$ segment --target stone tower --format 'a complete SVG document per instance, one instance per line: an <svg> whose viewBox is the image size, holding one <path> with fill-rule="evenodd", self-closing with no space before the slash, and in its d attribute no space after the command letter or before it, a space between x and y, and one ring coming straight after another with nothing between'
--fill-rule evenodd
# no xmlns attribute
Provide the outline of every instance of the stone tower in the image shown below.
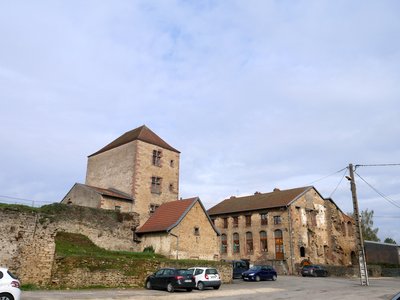
<svg viewBox="0 0 400 300"><path fill-rule="evenodd" d="M177 200L179 191L179 166L180 152L172 147L147 127L143 125L124 134L98 151L88 157L86 180L86 185L93 186L110 190L116 190L130 195L133 199L132 210L140 214L140 223L142 224L163 203Z"/></svg>

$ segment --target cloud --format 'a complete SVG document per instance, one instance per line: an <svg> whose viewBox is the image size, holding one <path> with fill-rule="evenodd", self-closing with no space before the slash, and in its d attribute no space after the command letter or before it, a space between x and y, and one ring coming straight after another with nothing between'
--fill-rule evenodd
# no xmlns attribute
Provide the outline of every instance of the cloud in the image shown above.
<svg viewBox="0 0 400 300"><path fill-rule="evenodd" d="M307 185L352 163L398 163L400 126L398 121L400 42L396 39L400 24L397 13L400 7L396 1L337 1L333 2L241 1L134 1L121 1L111 3L104 1L73 1L63 2L37 1L33 3L12 2L0 4L0 127L2 167L0 171L0 194L36 200L59 201L74 183L84 181L87 156L130 129L145 124L181 152L181 169L180 190L183 197L198 195L209 207L229 196L271 191L274 187L289 188ZM382 234L392 234L395 241L400 238L392 229L398 210L360 182L358 188L361 208L373 208L376 215L391 216L375 220ZM385 194L398 200L399 167L385 168L359 168L360 174ZM334 200L346 213L352 209L348 182L342 182L333 195ZM314 183L323 196L329 196L337 186L343 174L336 175Z"/></svg>

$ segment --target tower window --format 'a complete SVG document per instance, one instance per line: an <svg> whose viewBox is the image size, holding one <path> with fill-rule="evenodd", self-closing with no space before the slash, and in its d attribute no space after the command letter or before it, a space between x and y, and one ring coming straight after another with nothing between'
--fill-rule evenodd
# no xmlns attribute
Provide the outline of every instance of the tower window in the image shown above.
<svg viewBox="0 0 400 300"><path fill-rule="evenodd" d="M157 194L161 194L161 186L162 178L153 176L151 179L151 192Z"/></svg>
<svg viewBox="0 0 400 300"><path fill-rule="evenodd" d="M161 166L161 160L162 152L159 150L153 150L153 154L152 161L153 165L157 166Z"/></svg>
<svg viewBox="0 0 400 300"><path fill-rule="evenodd" d="M152 214L154 213L159 206L160 205L154 204L150 204L149 209L149 213Z"/></svg>

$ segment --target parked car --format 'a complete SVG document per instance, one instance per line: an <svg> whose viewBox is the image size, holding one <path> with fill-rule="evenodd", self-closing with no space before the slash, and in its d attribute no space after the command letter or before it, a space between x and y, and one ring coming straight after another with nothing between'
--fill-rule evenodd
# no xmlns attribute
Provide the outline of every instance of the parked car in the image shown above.
<svg viewBox="0 0 400 300"><path fill-rule="evenodd" d="M391 300L400 300L400 292L398 293L391 298Z"/></svg>
<svg viewBox="0 0 400 300"><path fill-rule="evenodd" d="M0 299L5 300L20 300L21 291L20 290L20 282L17 277L10 272L7 268L0 267Z"/></svg>
<svg viewBox="0 0 400 300"><path fill-rule="evenodd" d="M241 260L232 260L230 261L228 260L224 262L227 262L232 264L233 273L232 276L233 279L240 278L243 272L248 270L249 269L249 265L247 261Z"/></svg>
<svg viewBox="0 0 400 300"><path fill-rule="evenodd" d="M242 273L242 279L246 281L254 281L267 280L269 279L274 281L277 280L277 273L275 269L271 266L267 265L255 265L248 270Z"/></svg>
<svg viewBox="0 0 400 300"><path fill-rule="evenodd" d="M188 270L192 270L195 278L196 283L196 287L200 290L202 290L207 287L211 287L215 289L219 289L221 285L221 280L218 272L217 269L209 267L193 267Z"/></svg>
<svg viewBox="0 0 400 300"><path fill-rule="evenodd" d="M164 268L157 271L153 274L147 277L145 285L147 289L165 289L169 292L173 292L177 289L184 289L190 293L196 286L195 278L192 271L187 269Z"/></svg>
<svg viewBox="0 0 400 300"><path fill-rule="evenodd" d="M301 270L301 274L303 277L308 276L309 276L318 277L316 276L324 277L328 276L328 271L321 266L317 265L305 265Z"/></svg>

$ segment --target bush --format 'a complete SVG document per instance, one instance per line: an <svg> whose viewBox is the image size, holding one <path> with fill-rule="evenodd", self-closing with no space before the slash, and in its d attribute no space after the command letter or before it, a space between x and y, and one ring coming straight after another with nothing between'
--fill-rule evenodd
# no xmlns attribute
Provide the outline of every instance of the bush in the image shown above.
<svg viewBox="0 0 400 300"><path fill-rule="evenodd" d="M154 246L148 246L144 248L143 252L146 253L155 253L155 251L153 247Z"/></svg>

